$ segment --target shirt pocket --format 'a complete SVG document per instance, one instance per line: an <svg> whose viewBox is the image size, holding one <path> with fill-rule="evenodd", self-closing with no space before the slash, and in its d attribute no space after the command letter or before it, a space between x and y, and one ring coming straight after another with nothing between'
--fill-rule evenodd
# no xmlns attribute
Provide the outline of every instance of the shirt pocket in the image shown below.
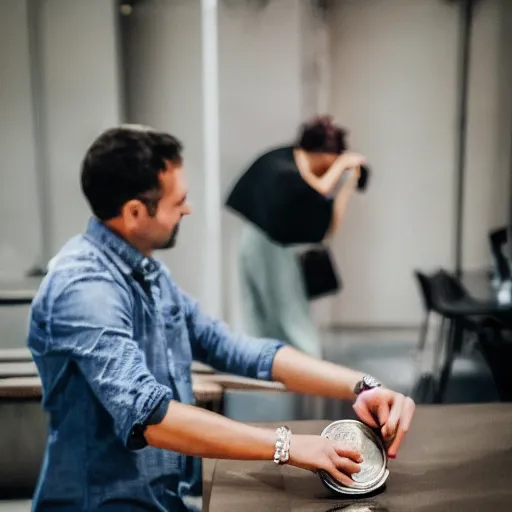
<svg viewBox="0 0 512 512"><path fill-rule="evenodd" d="M186 403L190 403L192 399L191 371L192 355L185 316L183 310L177 306L169 305L162 308L164 319L164 325L167 348L167 361L170 378L174 381L174 385L180 396L180 400Z"/></svg>

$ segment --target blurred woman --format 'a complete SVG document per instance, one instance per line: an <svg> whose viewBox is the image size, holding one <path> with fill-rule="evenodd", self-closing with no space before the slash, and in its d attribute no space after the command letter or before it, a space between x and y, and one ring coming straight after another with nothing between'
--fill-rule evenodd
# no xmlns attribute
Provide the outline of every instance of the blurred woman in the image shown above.
<svg viewBox="0 0 512 512"><path fill-rule="evenodd" d="M239 253L244 321L247 332L255 336L282 339L304 352L320 358L322 354L320 338L311 315L304 277L297 250L306 245L322 242L334 234L342 224L350 198L357 185L360 166L366 162L363 156L346 150L345 131L334 123L329 116L315 118L302 126L295 144L271 150L258 157L234 187L227 204L247 220L240 242Z"/></svg>

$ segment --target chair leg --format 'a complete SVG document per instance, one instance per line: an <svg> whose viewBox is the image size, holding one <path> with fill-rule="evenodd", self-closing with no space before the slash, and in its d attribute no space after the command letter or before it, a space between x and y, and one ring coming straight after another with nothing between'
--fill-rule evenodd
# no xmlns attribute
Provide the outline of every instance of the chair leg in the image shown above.
<svg viewBox="0 0 512 512"><path fill-rule="evenodd" d="M420 370L418 376L418 380L414 392L414 399L419 403L433 403L436 401L441 369L441 354L445 344L446 334L446 330L448 323L446 317L441 317L441 322L434 341L433 352L432 358L429 364L429 371L423 372L423 358L420 358L419 365ZM428 327L428 318L423 325ZM423 339L424 331L422 331L420 340Z"/></svg>
<svg viewBox="0 0 512 512"><path fill-rule="evenodd" d="M451 373L452 368L457 346L460 342L460 340L463 335L463 328L458 322L454 321L450 324L449 335L447 339L445 356L441 370L438 389L436 399L436 403L442 403L444 398Z"/></svg>
<svg viewBox="0 0 512 512"><path fill-rule="evenodd" d="M429 326L430 314L430 312L427 312L421 326L420 335L419 341L417 349L419 353L422 353L424 349L426 344Z"/></svg>

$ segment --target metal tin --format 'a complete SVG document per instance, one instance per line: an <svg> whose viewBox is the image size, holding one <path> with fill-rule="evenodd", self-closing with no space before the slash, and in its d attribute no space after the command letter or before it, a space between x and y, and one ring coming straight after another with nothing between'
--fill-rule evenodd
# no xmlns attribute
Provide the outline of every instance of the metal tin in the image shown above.
<svg viewBox="0 0 512 512"><path fill-rule="evenodd" d="M385 448L381 440L367 425L355 420L340 420L330 424L322 431L321 436L336 441L361 453L363 460L361 464L361 471L352 475L353 484L350 488L340 483L323 470L318 474L326 486L340 494L355 495L367 494L376 491L385 483L389 474L387 467L388 460Z"/></svg>

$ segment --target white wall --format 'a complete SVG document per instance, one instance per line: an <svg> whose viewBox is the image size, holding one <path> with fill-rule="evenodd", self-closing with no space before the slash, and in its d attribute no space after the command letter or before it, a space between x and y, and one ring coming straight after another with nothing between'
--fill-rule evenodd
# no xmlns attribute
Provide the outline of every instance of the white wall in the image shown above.
<svg viewBox="0 0 512 512"><path fill-rule="evenodd" d="M367 154L375 171L368 194L354 198L347 222L334 244L346 287L341 296L315 305L322 323L371 324L408 324L419 319L420 307L411 269L452 265L454 197L456 71L458 14L455 8L439 0L336 0L327 25L312 17L310 3L302 0L272 0L264 10L253 9L248 1L219 1L219 36L221 189L224 197L236 177L259 151L291 140L303 118L328 107L352 131L351 144ZM31 90L27 0L1 0L0 9L0 110L2 121L0 143L1 213L11 213L17 222L3 222L0 231L0 275L19 276L41 258L41 229L51 252L83 227L89 213L79 189L79 163L87 146L100 131L121 121L115 0L91 0L73 3L66 0L34 0L41 6L39 51L41 75ZM138 4L126 24L128 120L150 124L177 134L185 143L188 178L196 214L185 220L178 249L161 254L183 287L202 300L207 294L208 249L204 243L205 197L201 24L200 0L147 0ZM488 262L486 235L488 228L506 221L510 157L510 39L511 1L487 0L477 8L474 32L466 195L465 267L476 267ZM222 214L223 271L225 316L235 327L240 326L236 247L241 222L225 210ZM41 167L49 192L47 225L41 226L36 174ZM43 127L43 161L39 160L33 134ZM41 122L34 127L33 93L41 99ZM24 191L20 202L15 190Z"/></svg>
<svg viewBox="0 0 512 512"><path fill-rule="evenodd" d="M0 279L20 278L31 267L38 263L41 256L41 227L39 217L39 200L37 192L33 108L30 67L27 0L1 0L0 6L0 197Z"/></svg>
<svg viewBox="0 0 512 512"><path fill-rule="evenodd" d="M508 0L487 0L478 3L476 11L471 50L470 86L468 106L467 177L465 191L463 245L463 263L465 268L477 268L491 264L487 238L489 229L507 224L510 192L510 171L512 112L512 59L510 53L512 41L510 35L512 31L512 3Z"/></svg>
<svg viewBox="0 0 512 512"><path fill-rule="evenodd" d="M302 19L300 0L274 0L265 8L260 10L248 6L246 2L219 2L219 59L221 139L221 172L223 200L237 177L257 155L270 147L292 141L302 117L303 102L301 85L302 65L301 45ZM240 305L242 299L239 290L237 251L237 244L242 222L226 209L223 213L223 250L226 318L236 328L242 328Z"/></svg>
<svg viewBox="0 0 512 512"><path fill-rule="evenodd" d="M452 258L455 96L456 76L457 14L453 8L441 1L377 0L344 0L335 3L330 22L332 42L332 110L340 122L350 128L352 147L366 154L374 171L368 192L353 198L347 220L334 243L346 289L334 302L332 317L333 323L390 325L411 324L419 319L420 304L412 274L413 268L428 269L434 266L450 266Z"/></svg>
<svg viewBox="0 0 512 512"><path fill-rule="evenodd" d="M46 172L50 192L49 217L50 250L55 253L69 237L83 230L90 213L81 192L79 176L81 161L89 145L105 129L119 124L121 119L117 33L117 0L93 0L74 2L67 0L45 0L42 5L41 34L42 83L44 110L44 141L46 149Z"/></svg>
<svg viewBox="0 0 512 512"><path fill-rule="evenodd" d="M336 2L331 23L333 65L332 107L340 121L351 128L353 146L367 154L375 171L368 194L354 199L348 221L336 241L337 252L346 284L345 291L334 304L332 318L334 323L357 324L409 324L419 320L420 304L412 273L413 268L428 269L441 266L453 269L455 214L454 190L458 86L457 70L459 10L446 2L394 0L344 0ZM489 228L506 223L509 196L511 104L510 83L511 74L510 53L511 4L506 0L488 0L478 3L474 19L470 80L463 250L463 268L482 268L490 263L487 241Z"/></svg>
<svg viewBox="0 0 512 512"><path fill-rule="evenodd" d="M103 129L119 123L120 119L116 17L116 0L89 0L85 2L71 2L67 0L0 0L0 213L3 219L0 225L0 281L22 278L31 266L44 264L68 238L84 229L89 212L80 190L79 177L80 164L87 147ZM25 342L27 315L26 306L0 310L1 337L0 346L8 347L23 346Z"/></svg>
<svg viewBox="0 0 512 512"><path fill-rule="evenodd" d="M184 157L193 213L183 221L178 245L175 249L159 253L159 257L168 264L175 278L181 286L202 302L206 309L211 310L215 305L204 303L208 295L205 289L208 253L205 241L205 210L203 122L201 20L201 0L149 0L136 5L131 15L123 20L123 37L128 121L146 124L166 131L178 137L185 145Z"/></svg>

